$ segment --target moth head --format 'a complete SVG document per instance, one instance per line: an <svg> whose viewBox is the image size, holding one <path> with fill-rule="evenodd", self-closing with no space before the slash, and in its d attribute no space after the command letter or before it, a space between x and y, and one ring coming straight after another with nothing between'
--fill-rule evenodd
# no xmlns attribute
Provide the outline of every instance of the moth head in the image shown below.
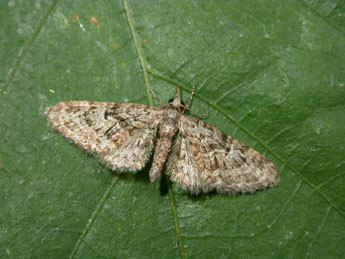
<svg viewBox="0 0 345 259"><path fill-rule="evenodd" d="M181 95L180 87L178 86L176 89L176 94L175 98L173 98L169 99L169 103L168 106L173 107L179 111L180 112L184 113L184 112L186 108L185 104L181 99L180 97Z"/></svg>
<svg viewBox="0 0 345 259"><path fill-rule="evenodd" d="M169 105L179 108L183 110L184 110L185 104L180 98L181 97L177 97L173 98L170 98L169 101Z"/></svg>

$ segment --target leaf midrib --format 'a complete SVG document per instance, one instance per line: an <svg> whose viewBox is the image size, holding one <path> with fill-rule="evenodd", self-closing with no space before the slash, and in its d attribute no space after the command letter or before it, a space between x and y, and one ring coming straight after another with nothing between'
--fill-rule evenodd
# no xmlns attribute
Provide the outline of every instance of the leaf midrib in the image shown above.
<svg viewBox="0 0 345 259"><path fill-rule="evenodd" d="M142 47L139 40L139 37L136 32L135 27L134 21L131 10L127 1L127 0L122 1L124 7L127 24L132 38L134 47L137 54L142 71L144 79L146 90L146 94L150 105L153 106L154 104L152 95L150 91L150 83L148 77L148 68L143 54ZM168 184L168 192L170 204L173 220L178 249L180 254L181 258L186 258L185 250L183 244L182 236L180 230L176 201L175 200L175 195L170 184Z"/></svg>

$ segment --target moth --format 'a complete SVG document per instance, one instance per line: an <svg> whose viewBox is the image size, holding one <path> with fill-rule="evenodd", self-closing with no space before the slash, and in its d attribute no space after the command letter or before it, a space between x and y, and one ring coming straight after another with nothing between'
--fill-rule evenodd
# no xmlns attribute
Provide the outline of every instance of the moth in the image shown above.
<svg viewBox="0 0 345 259"><path fill-rule="evenodd" d="M152 165L149 174L151 183L156 182L164 170L172 181L184 190L194 194L202 192L206 193L215 190L220 193L241 193L252 192L277 185L280 181L280 177L273 163L256 151L205 122L196 118L184 115L184 111L188 110L194 93L193 89L186 106L180 99L180 87L176 87L176 97L164 106L151 88L153 94L160 103L161 107L150 106L143 104L82 101L69 101L59 103L47 109L46 113L50 125L57 131L77 145L83 150L95 156L107 167L117 172L124 172L129 171L136 172L142 169L149 160L154 150Z"/></svg>

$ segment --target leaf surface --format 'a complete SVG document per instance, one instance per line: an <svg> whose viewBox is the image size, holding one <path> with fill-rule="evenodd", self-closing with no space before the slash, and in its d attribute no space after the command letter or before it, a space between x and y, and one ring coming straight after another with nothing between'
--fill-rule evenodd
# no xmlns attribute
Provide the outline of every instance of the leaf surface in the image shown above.
<svg viewBox="0 0 345 259"><path fill-rule="evenodd" d="M345 187L345 128L344 19L339 18L345 11L342 1L165 1L36 1L11 1L1 3L0 54L0 216L0 257L25 258L93 258L97 256L108 258L278 258L340 258L344 255L345 211L344 195ZM156 102L149 92L149 85L153 86L158 96L165 102L173 96L177 85L181 85L186 100L194 84L197 90L191 109L201 113L206 109L211 113L205 121L254 148L274 162L283 180L277 187L250 195L227 196L215 194L190 196L162 178L159 183L151 185L148 176L149 166L137 174L118 175L106 169L93 158L66 141L48 126L44 112L46 108L61 101L78 100L145 103L152 105Z"/></svg>

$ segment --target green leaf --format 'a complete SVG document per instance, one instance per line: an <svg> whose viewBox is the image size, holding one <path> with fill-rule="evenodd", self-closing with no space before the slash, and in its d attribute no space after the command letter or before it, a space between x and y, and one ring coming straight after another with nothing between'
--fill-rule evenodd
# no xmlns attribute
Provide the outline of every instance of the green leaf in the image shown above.
<svg viewBox="0 0 345 259"><path fill-rule="evenodd" d="M336 0L320 1L142 1L138 0L108 1L24 1L10 0L0 2L0 56L0 258L93 258L100 256L107 258L278 258L339 258L344 256L345 210L345 159L345 73L344 3ZM210 111L207 122L256 149L275 163L282 180L277 187L247 195L221 195L213 193L206 195L190 196L163 179L158 183L151 185L148 176L149 166L137 174L118 175L106 169L93 158L66 141L48 126L44 112L46 108L61 101L82 100L147 103L153 105L155 101L149 93L149 85L153 86L159 97L165 101L174 95L176 85L181 85L185 100L195 84L197 91L192 107L197 112Z"/></svg>

